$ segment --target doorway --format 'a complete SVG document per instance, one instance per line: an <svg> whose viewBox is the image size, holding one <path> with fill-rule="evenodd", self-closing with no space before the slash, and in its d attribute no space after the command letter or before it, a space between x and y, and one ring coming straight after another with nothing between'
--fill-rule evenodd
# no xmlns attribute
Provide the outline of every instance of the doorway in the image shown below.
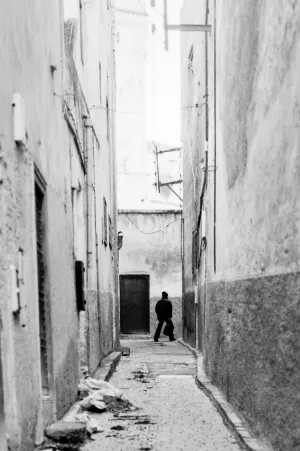
<svg viewBox="0 0 300 451"><path fill-rule="evenodd" d="M3 379L2 366L1 345L1 329L0 332L0 450L7 450L6 446L5 427L4 406L4 392ZM0 320L1 322L1 318L0 316Z"/></svg>
<svg viewBox="0 0 300 451"><path fill-rule="evenodd" d="M38 286L39 316L40 348L42 387L43 393L44 395L48 394L49 388L48 347L49 346L47 320L48 310L45 281L45 248L44 243L45 235L44 212L44 192L36 179L35 188L36 225L37 264Z"/></svg>
<svg viewBox="0 0 300 451"><path fill-rule="evenodd" d="M121 324L121 333L126 334L140 334L149 333L149 312L150 308L149 291L149 275L135 275L120 275L120 304L121 316L120 320Z"/></svg>

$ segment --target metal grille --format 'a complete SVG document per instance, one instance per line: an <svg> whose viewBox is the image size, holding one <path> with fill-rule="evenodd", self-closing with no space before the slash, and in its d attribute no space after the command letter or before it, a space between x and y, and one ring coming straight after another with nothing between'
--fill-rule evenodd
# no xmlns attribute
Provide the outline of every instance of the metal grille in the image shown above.
<svg viewBox="0 0 300 451"><path fill-rule="evenodd" d="M47 344L47 336L46 313L45 290L45 280L44 257L44 237L43 214L43 204L44 196L37 184L35 188L36 202L36 227L37 249L38 284L39 310L40 339L41 365L42 385L43 389L48 389L48 367Z"/></svg>

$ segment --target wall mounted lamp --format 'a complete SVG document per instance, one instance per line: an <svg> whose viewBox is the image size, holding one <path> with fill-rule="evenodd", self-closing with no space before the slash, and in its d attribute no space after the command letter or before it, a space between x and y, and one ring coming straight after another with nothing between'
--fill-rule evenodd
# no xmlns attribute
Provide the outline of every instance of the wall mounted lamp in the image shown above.
<svg viewBox="0 0 300 451"><path fill-rule="evenodd" d="M123 244L123 232L121 231L119 232L118 233L118 250L120 250L122 248Z"/></svg>

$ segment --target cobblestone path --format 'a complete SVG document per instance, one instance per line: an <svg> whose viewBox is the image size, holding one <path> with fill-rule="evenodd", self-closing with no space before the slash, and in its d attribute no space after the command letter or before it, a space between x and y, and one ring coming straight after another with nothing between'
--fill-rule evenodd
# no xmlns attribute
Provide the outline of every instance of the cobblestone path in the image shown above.
<svg viewBox="0 0 300 451"><path fill-rule="evenodd" d="M117 369L110 382L117 387L123 390L126 396L135 404L142 408L137 411L127 412L114 417L112 413L96 414L93 415L104 431L94 435L95 441L89 443L84 447L84 451L125 451L129 450L178 451L234 451L241 450L234 437L226 427L217 411L203 392L197 387L194 377L196 373L195 360L191 353L177 342L165 342L155 343L149 340L127 340L122 342L122 346L128 346L131 350L131 357L123 357Z"/></svg>

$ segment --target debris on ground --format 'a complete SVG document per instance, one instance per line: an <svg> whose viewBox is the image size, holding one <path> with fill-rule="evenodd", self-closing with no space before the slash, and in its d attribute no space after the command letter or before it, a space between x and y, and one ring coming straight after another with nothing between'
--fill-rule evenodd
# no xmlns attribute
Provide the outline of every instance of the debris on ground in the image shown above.
<svg viewBox="0 0 300 451"><path fill-rule="evenodd" d="M79 384L78 388L80 392L89 392L87 393L92 394L96 391L100 393L101 390L103 395L104 394L120 398L123 396L123 392L115 387L109 383L101 380L97 380L90 377L81 380Z"/></svg>
<svg viewBox="0 0 300 451"><path fill-rule="evenodd" d="M88 378L81 380L78 388L81 394L80 398L81 400L79 404L85 410L96 412L103 412L107 410L115 413L116 412L127 410L136 410L137 408L125 397L123 392L109 383L101 380L97 380L89 377Z"/></svg>
<svg viewBox="0 0 300 451"><path fill-rule="evenodd" d="M55 445L50 445L45 443L41 445L34 451L57 451L58 449L59 448Z"/></svg>
<svg viewBox="0 0 300 451"><path fill-rule="evenodd" d="M79 450L81 446L86 442L87 436L86 424L79 422L69 422L59 421L45 428L45 436L53 442L51 443L55 443L60 451L75 451Z"/></svg>
<svg viewBox="0 0 300 451"><path fill-rule="evenodd" d="M131 412L139 409L137 408L139 407L134 406L131 402L126 399L118 399L114 397L108 396L104 396L104 401L107 407L107 411L112 413L116 415L116 414L119 415L119 413L127 412Z"/></svg>
<svg viewBox="0 0 300 451"><path fill-rule="evenodd" d="M156 424L153 422L149 420L151 419L141 419L143 420L139 420L134 423L135 424L141 425L150 424Z"/></svg>
<svg viewBox="0 0 300 451"><path fill-rule="evenodd" d="M121 430L125 430L125 427L120 425L115 425L117 426L113 426L112 425L111 430L115 430L120 431Z"/></svg>
<svg viewBox="0 0 300 451"><path fill-rule="evenodd" d="M85 410L98 412L102 412L106 411L106 406L104 402L103 401L103 396L96 392L94 394L86 396L86 397L79 402L80 406Z"/></svg>
<svg viewBox="0 0 300 451"><path fill-rule="evenodd" d="M135 380L145 384L150 384L153 382L153 378L150 374L148 370L144 369L140 370L137 370L132 372L132 377L128 378L128 380ZM153 388L151 387L150 387L148 388Z"/></svg>
<svg viewBox="0 0 300 451"><path fill-rule="evenodd" d="M122 356L130 356L130 348L128 347L121 347L121 350Z"/></svg>
<svg viewBox="0 0 300 451"><path fill-rule="evenodd" d="M96 420L92 418L86 413L80 413L82 414L77 414L75 417L75 421L76 421L87 424L86 425L87 431L89 435L96 434L94 433L99 433L104 431L104 429L100 427Z"/></svg>

